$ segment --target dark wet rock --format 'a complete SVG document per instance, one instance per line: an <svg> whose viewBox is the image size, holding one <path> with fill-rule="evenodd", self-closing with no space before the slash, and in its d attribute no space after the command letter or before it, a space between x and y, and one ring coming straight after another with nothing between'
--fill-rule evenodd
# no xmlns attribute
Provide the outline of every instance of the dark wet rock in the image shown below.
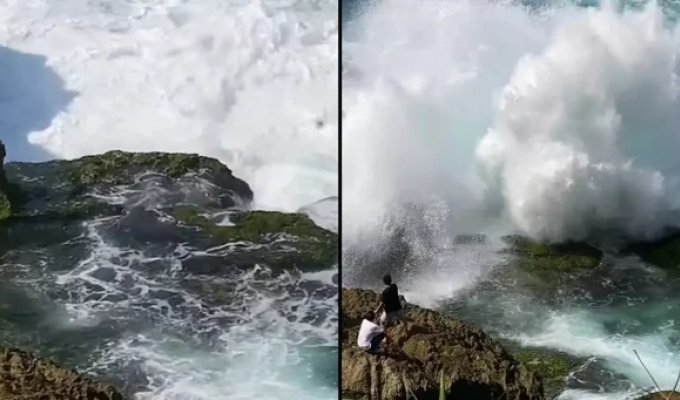
<svg viewBox="0 0 680 400"><path fill-rule="evenodd" d="M336 263L338 258L337 235L316 225L309 217L303 214L289 214L267 211L255 211L244 213L235 213L230 218L233 225L220 225L204 216L194 207L179 207L172 212L176 220L187 226L197 229L206 235L212 245L217 246L227 243L246 242L266 246L265 252L261 248L245 249L239 253L240 263L247 262L242 257L249 257L252 264L259 263L274 267L294 267L304 270L318 270L327 268Z"/></svg>
<svg viewBox="0 0 680 400"><path fill-rule="evenodd" d="M172 318L194 321L184 326L186 337L210 331L210 319L222 308L249 316L245 302L258 290L269 290L273 278L302 270L322 269L337 262L337 235L317 226L305 215L274 212L247 211L253 194L247 184L232 175L230 170L216 160L191 154L114 152L74 160L37 163L9 163L4 166L8 181L0 191L10 201L8 218L0 218L0 340L78 368L92 368L92 358L122 335L149 331L150 327ZM85 319L64 324L64 303L77 304L92 312ZM125 379L125 373L100 364L94 367L97 374ZM1 282L22 281L21 289L9 290ZM140 389L134 384L118 386L129 394ZM229 212L234 226L224 226L219 223ZM31 391L24 397L11 397L7 399L33 399ZM286 289L276 295L282 298L289 294ZM66 396L45 399L81 399ZM314 296L323 294L324 289L315 289ZM44 304L54 305L54 309L43 309Z"/></svg>
<svg viewBox="0 0 680 400"><path fill-rule="evenodd" d="M11 211L11 218L56 218L77 219L95 216L120 214L122 210L121 206L104 202L91 194L107 194L116 186L137 184L144 173L153 173L175 179L190 175L195 176L208 181L224 194L231 194L231 205L240 202L249 202L252 198L252 192L246 183L232 175L231 171L217 160L195 154L165 153L134 153L118 151L112 151L103 154L84 157L74 160L60 160L38 163L28 163L14 162L6 164L5 169L8 186L14 185L14 192L10 191ZM223 195L213 205L219 207L224 205Z"/></svg>
<svg viewBox="0 0 680 400"><path fill-rule="evenodd" d="M548 398L552 398L564 388L565 380L573 370L583 364L584 360L572 356L562 352L538 348L534 349L525 348L512 353L515 359L520 362L530 371L537 373L542 377L545 390Z"/></svg>
<svg viewBox="0 0 680 400"><path fill-rule="evenodd" d="M65 369L50 361L19 350L0 347L0 398L4 400L24 400L33 399L56 400L125 400L125 397L112 386L96 382L79 374L72 370Z"/></svg>
<svg viewBox="0 0 680 400"><path fill-rule="evenodd" d="M527 238L519 236L507 236L502 238L507 246L500 252L505 259L505 266L492 271L492 279L487 281L486 285L493 286L502 282L513 282L513 290L520 288L542 302L555 305L564 299L571 297L567 294L579 289L581 280L588 280L598 269L603 261L603 252L587 244L575 242L553 244L533 241Z"/></svg>
<svg viewBox="0 0 680 400"><path fill-rule="evenodd" d="M358 289L343 289L342 296L342 388L343 396L361 399L372 399L393 400L415 397L419 399L438 399L441 372L448 399L508 399L537 400L545 398L541 378L534 372L529 371L498 343L483 332L463 322L445 316L439 313L412 305L407 305L407 322L387 329L388 343L385 353L370 356L356 346L356 339L362 314L375 308L379 296L374 292Z"/></svg>
<svg viewBox="0 0 680 400"><path fill-rule="evenodd" d="M673 234L664 238L654 241L636 242L632 243L621 252L627 254L636 254L644 261L662 268L671 269L679 269L680 265L680 234Z"/></svg>
<svg viewBox="0 0 680 400"><path fill-rule="evenodd" d="M252 192L246 183L233 176L228 168L215 159L192 154L162 153L135 153L112 151L107 153L66 161L59 160L40 163L8 163L5 167L8 183L0 187L0 193L7 193L9 215L2 217L2 198L0 202L0 235L0 253L6 248L14 249L27 243L34 247L41 241L50 240L45 246L68 242L83 234L81 221L104 216L118 217L98 223L97 232L108 243L120 248L144 248L146 257L164 257L179 244L186 243L191 247L204 250L229 243L243 242L251 244L231 253L221 265L222 269L237 267L251 268L257 264L279 269L296 268L304 270L317 270L336 264L338 256L337 234L316 226L306 215L257 211L232 213L231 218L235 226L223 226L202 214L213 215L237 204L246 205L252 198ZM125 185L126 199L113 201L105 196L116 195L119 199L121 185ZM49 235L36 235L37 230L52 229ZM193 184L206 190L188 190ZM25 237L19 235L24 231L28 232Z"/></svg>
<svg viewBox="0 0 680 400"><path fill-rule="evenodd" d="M482 234L460 234L455 236L454 240L454 244L480 244L485 243L488 239L486 235Z"/></svg>
<svg viewBox="0 0 680 400"><path fill-rule="evenodd" d="M602 251L585 243L573 242L554 244L536 242L524 237L518 236L507 236L502 239L509 245L507 251L519 257L522 267L533 272L554 271L570 273L582 270L590 270L596 268L600 263L603 255Z"/></svg>

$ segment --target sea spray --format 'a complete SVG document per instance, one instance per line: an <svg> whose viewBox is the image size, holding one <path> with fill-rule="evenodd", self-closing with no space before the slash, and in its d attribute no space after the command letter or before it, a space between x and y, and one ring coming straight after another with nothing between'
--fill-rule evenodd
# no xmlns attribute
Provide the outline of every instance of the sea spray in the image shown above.
<svg viewBox="0 0 680 400"><path fill-rule="evenodd" d="M344 38L343 125L343 213L344 281L350 285L374 287L384 271L392 271L408 299L466 317L513 342L563 351L581 357L594 358L582 372L569 380L562 398L633 399L648 383L631 350L636 347L660 373L663 388L672 387L679 366L675 318L677 295L672 288L674 276L632 259L608 255L596 273L587 274L570 289L551 293L553 302L528 291L518 293L510 276L494 272L513 263L500 237L511 232L553 241L573 239L600 242L656 237L668 225L678 224L677 148L680 124L677 85L679 36L671 11L652 3L641 5L609 3L585 7L573 4L533 2L530 7L502 2L383 1L372 4L346 26L351 30ZM459 234L487 233L479 243L457 243Z"/></svg>
<svg viewBox="0 0 680 400"><path fill-rule="evenodd" d="M291 211L337 193L338 131L338 4L337 0L280 2L267 0L255 2L209 0L195 4L170 0L89 2L84 0L3 2L0 6L0 41L14 51L45 57L42 69L28 63L13 65L12 82L0 83L24 97L8 97L0 107L3 120L23 126L14 142L28 142L49 153L47 157L70 158L112 150L195 152L220 159L250 184L256 194L254 207ZM43 124L26 124L16 118L24 114ZM72 97L64 104L68 92Z"/></svg>

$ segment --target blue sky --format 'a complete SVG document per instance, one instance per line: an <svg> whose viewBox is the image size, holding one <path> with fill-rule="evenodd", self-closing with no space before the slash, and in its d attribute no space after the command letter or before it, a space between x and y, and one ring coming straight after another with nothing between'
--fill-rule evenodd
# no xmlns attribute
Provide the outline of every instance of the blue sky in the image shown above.
<svg viewBox="0 0 680 400"><path fill-rule="evenodd" d="M0 139L7 145L7 161L39 161L51 158L46 152L39 147L29 144L27 138L29 133L47 128L58 114L66 109L76 94L66 89L62 78L47 65L45 56L25 53L6 47L0 46Z"/></svg>

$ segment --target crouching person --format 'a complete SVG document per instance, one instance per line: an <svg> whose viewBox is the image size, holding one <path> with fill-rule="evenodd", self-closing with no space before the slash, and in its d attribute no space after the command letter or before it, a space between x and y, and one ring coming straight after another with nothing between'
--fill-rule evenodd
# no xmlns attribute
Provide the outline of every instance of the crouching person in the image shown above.
<svg viewBox="0 0 680 400"><path fill-rule="evenodd" d="M374 311L369 311L364 316L360 328L357 341L358 346L367 352L374 354L378 352L381 344L386 342L386 335L382 327L376 323L376 315Z"/></svg>

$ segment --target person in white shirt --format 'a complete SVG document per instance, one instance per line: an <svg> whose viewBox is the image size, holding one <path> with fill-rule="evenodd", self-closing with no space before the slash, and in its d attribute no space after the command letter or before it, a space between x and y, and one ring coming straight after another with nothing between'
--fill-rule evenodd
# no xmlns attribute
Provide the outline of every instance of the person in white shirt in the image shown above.
<svg viewBox="0 0 680 400"><path fill-rule="evenodd" d="M375 312L369 311L364 316L358 335L357 343L359 347L368 352L373 353L377 352L381 343L386 340L386 336L382 327L375 322L376 318Z"/></svg>

